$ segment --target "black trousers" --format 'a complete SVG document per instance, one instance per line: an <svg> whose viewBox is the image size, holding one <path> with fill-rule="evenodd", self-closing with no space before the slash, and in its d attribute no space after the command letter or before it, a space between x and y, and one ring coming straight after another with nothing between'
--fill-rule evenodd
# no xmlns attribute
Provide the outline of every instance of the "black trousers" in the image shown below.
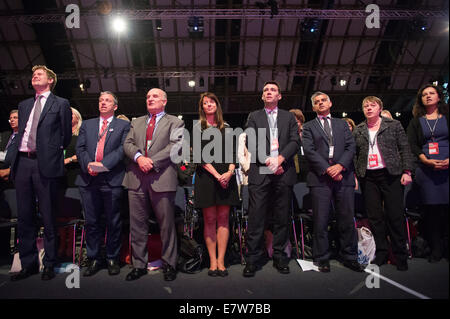
<svg viewBox="0 0 450 319"><path fill-rule="evenodd" d="M340 243L339 258L343 260L357 261L357 233L354 224L354 186L345 186L338 182L334 182L330 180L327 185L314 187L310 187L310 191L311 195L313 212L313 258L316 262L329 260L330 256L328 234L328 226L330 219L330 208L333 202L334 207L339 236L339 245Z"/></svg>
<svg viewBox="0 0 450 319"><path fill-rule="evenodd" d="M288 258L284 250L286 246L289 234L289 221L292 193L292 186L286 184L281 180L281 176L271 175L267 175L262 184L257 185L253 184L249 184L249 205L247 239L248 250L246 258L246 262L250 264L258 263L265 254L264 238L265 222L268 217L268 209L272 208L273 234L273 259L283 263L288 263Z"/></svg>
<svg viewBox="0 0 450 319"><path fill-rule="evenodd" d="M394 176L389 174L386 169L381 169L377 170L367 170L365 177L361 179L361 186L369 221L369 225L374 236L376 247L376 257L385 259L388 255L388 245L387 235L389 235L394 255L399 260L407 260L408 254L406 244L406 226L404 214L404 188L400 181L401 175Z"/></svg>
<svg viewBox="0 0 450 319"><path fill-rule="evenodd" d="M61 180L57 178L46 178L40 174L37 159L28 158L19 154L15 179L17 204L18 210L18 227L19 251L22 268L30 268L38 264L38 252L36 246L36 242L38 226L37 217L37 198L39 206L39 210L44 228L44 246L45 254L43 260L44 266L51 267L55 265L57 261L57 233L55 225L55 219L57 212L60 192Z"/></svg>

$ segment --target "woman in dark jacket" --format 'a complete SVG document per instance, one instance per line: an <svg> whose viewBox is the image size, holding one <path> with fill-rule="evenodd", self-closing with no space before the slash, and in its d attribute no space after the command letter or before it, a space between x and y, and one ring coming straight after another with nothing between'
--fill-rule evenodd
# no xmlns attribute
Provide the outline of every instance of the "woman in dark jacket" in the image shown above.
<svg viewBox="0 0 450 319"><path fill-rule="evenodd" d="M431 248L430 262L438 262L446 251L448 258L448 220L449 186L448 181L449 173L448 169L449 161L449 129L448 106L444 101L442 88L429 84L424 86L419 90L413 110L413 117L407 129L409 141L412 151L419 163L416 172L416 184L420 190L422 208L426 229L425 233Z"/></svg>
<svg viewBox="0 0 450 319"><path fill-rule="evenodd" d="M380 266L388 261L388 246L387 235L389 235L398 270L408 270L407 261L408 254L406 244L403 195L404 187L412 182L411 175L413 168L413 159L405 132L399 121L381 117L380 114L383 108L383 103L378 97L370 96L364 99L362 103L363 111L367 120L356 126L354 133L356 148L355 166L357 177L359 178L371 229L374 236L376 247L376 256L373 263Z"/></svg>

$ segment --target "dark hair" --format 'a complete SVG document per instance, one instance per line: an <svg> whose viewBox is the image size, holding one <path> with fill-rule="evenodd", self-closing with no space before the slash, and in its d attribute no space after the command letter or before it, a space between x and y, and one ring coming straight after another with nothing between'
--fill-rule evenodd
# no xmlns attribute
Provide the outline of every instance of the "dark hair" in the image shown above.
<svg viewBox="0 0 450 319"><path fill-rule="evenodd" d="M299 120L303 125L305 121L305 116L304 116L302 111L299 109L290 109L289 112L293 113L297 120Z"/></svg>
<svg viewBox="0 0 450 319"><path fill-rule="evenodd" d="M267 85L269 84L273 84L273 85L277 86L278 92L279 93L281 94L281 91L279 83L277 81L271 80L272 81L268 81L264 83L263 88Z"/></svg>
<svg viewBox="0 0 450 319"><path fill-rule="evenodd" d="M412 111L414 118L418 118L424 116L426 113L426 109L422 101L422 94L425 89L431 87L435 89L438 95L440 100L438 103L438 110L439 114L446 115L448 114L448 104L445 103L443 91L441 87L433 84L426 84L421 87L418 92L416 98L415 104Z"/></svg>
<svg viewBox="0 0 450 319"><path fill-rule="evenodd" d="M220 103L218 97L213 93L209 92L205 92L200 95L199 105L198 103L199 108L198 110L200 119L201 127L202 131L203 130L207 128L207 122L205 113L203 109L203 101L205 97L207 97L215 101L217 109L216 110L215 116L215 120L217 124L217 128L220 130L223 130L225 125L223 118L223 114Z"/></svg>

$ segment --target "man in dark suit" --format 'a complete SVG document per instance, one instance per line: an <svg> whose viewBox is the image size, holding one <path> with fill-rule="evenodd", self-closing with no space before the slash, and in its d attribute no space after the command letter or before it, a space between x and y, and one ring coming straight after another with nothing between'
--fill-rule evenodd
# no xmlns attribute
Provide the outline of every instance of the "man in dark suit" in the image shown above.
<svg viewBox="0 0 450 319"><path fill-rule="evenodd" d="M289 213L291 205L292 187L296 180L296 173L293 158L300 146L300 141L296 122L294 116L289 112L278 108L278 103L281 98L280 87L276 81L268 81L263 88L262 99L264 103L264 109L250 113L248 118L246 132L248 132L248 149L250 153L255 155L250 166L248 177L249 188L249 209L247 238L248 252L246 258L246 266L243 271L243 277L254 277L258 264L264 256L264 229L269 207L273 208L273 265L280 273L285 274L289 273L289 260L284 250L288 240ZM252 143L250 130L256 134L256 141L262 140L266 143ZM260 134L265 134L261 138L257 137Z"/></svg>
<svg viewBox="0 0 450 319"><path fill-rule="evenodd" d="M155 87L147 92L147 114L132 121L130 131L124 143L124 152L130 160L123 183L128 190L130 213L130 226L133 270L126 277L127 282L136 280L147 273L148 255L148 232L149 228L148 221L150 210L153 209L159 225L162 243L162 259L164 263L164 280L171 281L176 279L177 247L177 236L174 219L174 205L176 190L178 185L176 164L172 162L170 155L174 146L182 141L183 135L184 122L177 118L164 112L167 101L167 93Z"/></svg>
<svg viewBox="0 0 450 319"><path fill-rule="evenodd" d="M12 130L12 133L8 131L6 132L2 132L0 136L0 151L1 155L0 166L0 190L4 188L9 182L10 169L11 163L11 159L15 158L17 150L16 138L18 133L18 110L16 109L10 112L9 121L10 126Z"/></svg>
<svg viewBox="0 0 450 319"><path fill-rule="evenodd" d="M92 276L103 267L104 263L100 255L100 249L105 233L101 218L103 214L106 218L106 250L107 266L109 275L116 275L120 273L119 258L121 243L121 230L122 226L120 212L122 194L123 190L122 183L125 172L123 144L130 127L129 122L114 117L114 113L118 106L117 96L108 91L99 93L99 107L100 117L88 120L82 123L77 141L76 150L77 159L80 165L81 172L77 177L75 183L79 187L85 214L86 230L86 241L87 253L90 263L83 276Z"/></svg>
<svg viewBox="0 0 450 319"><path fill-rule="evenodd" d="M41 280L50 280L55 276L54 267L57 260L57 234L54 221L57 211L60 180L64 173L64 155L63 150L69 145L71 138L71 122L72 116L68 101L51 93L57 81L56 74L45 66L38 65L33 67L32 85L36 93L35 97L21 102L18 107L19 113L19 131L17 138L18 153L12 161L11 172L11 177L15 184L17 192L19 253L21 261L22 269L19 273L12 275L11 280L20 280L38 272L38 252L36 248L37 227L35 219L37 214L36 195L39 203L39 209L44 227L44 246L45 254L43 260L44 267Z"/></svg>
<svg viewBox="0 0 450 319"><path fill-rule="evenodd" d="M328 226L331 206L333 200L340 239L340 248L339 255L344 266L356 271L363 271L357 261L357 234L354 224L354 190L355 182L353 162L355 151L355 142L346 122L340 119L331 118L330 111L332 103L328 95L321 92L315 92L311 98L313 109L317 114L316 118L306 123L303 127L303 144L305 155L309 163L309 172L307 178L307 184L310 188L313 210L313 259L318 265L320 272L330 272L330 256L328 240Z"/></svg>
<svg viewBox="0 0 450 319"><path fill-rule="evenodd" d="M0 204L0 218L11 219L11 211L9 206L5 200L3 191L6 189L10 189L14 188L14 186L10 179L10 175L11 159L16 157L17 149L17 139L16 139L18 131L18 110L17 109L10 111L9 122L10 126L12 130L12 134L10 131L1 132L0 137Z"/></svg>

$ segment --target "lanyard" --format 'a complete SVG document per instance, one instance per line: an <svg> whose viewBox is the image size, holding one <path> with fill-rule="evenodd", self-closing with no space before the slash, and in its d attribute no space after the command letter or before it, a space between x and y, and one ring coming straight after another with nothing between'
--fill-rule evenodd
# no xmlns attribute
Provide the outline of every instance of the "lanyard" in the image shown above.
<svg viewBox="0 0 450 319"><path fill-rule="evenodd" d="M112 121L107 125L107 126L101 135L99 135L98 140L99 142L102 138L106 133L107 132Z"/></svg>
<svg viewBox="0 0 450 319"><path fill-rule="evenodd" d="M429 123L427 118L425 116L425 119L431 133L431 138L433 142L434 140L434 134L437 123L439 119L439 116L438 116L435 123L434 122L433 130L431 127Z"/></svg>
<svg viewBox="0 0 450 319"><path fill-rule="evenodd" d="M373 149L377 141L378 132L378 130L375 134L373 141L370 140L370 132L368 129L368 134L370 149L371 147L371 152L373 152Z"/></svg>

